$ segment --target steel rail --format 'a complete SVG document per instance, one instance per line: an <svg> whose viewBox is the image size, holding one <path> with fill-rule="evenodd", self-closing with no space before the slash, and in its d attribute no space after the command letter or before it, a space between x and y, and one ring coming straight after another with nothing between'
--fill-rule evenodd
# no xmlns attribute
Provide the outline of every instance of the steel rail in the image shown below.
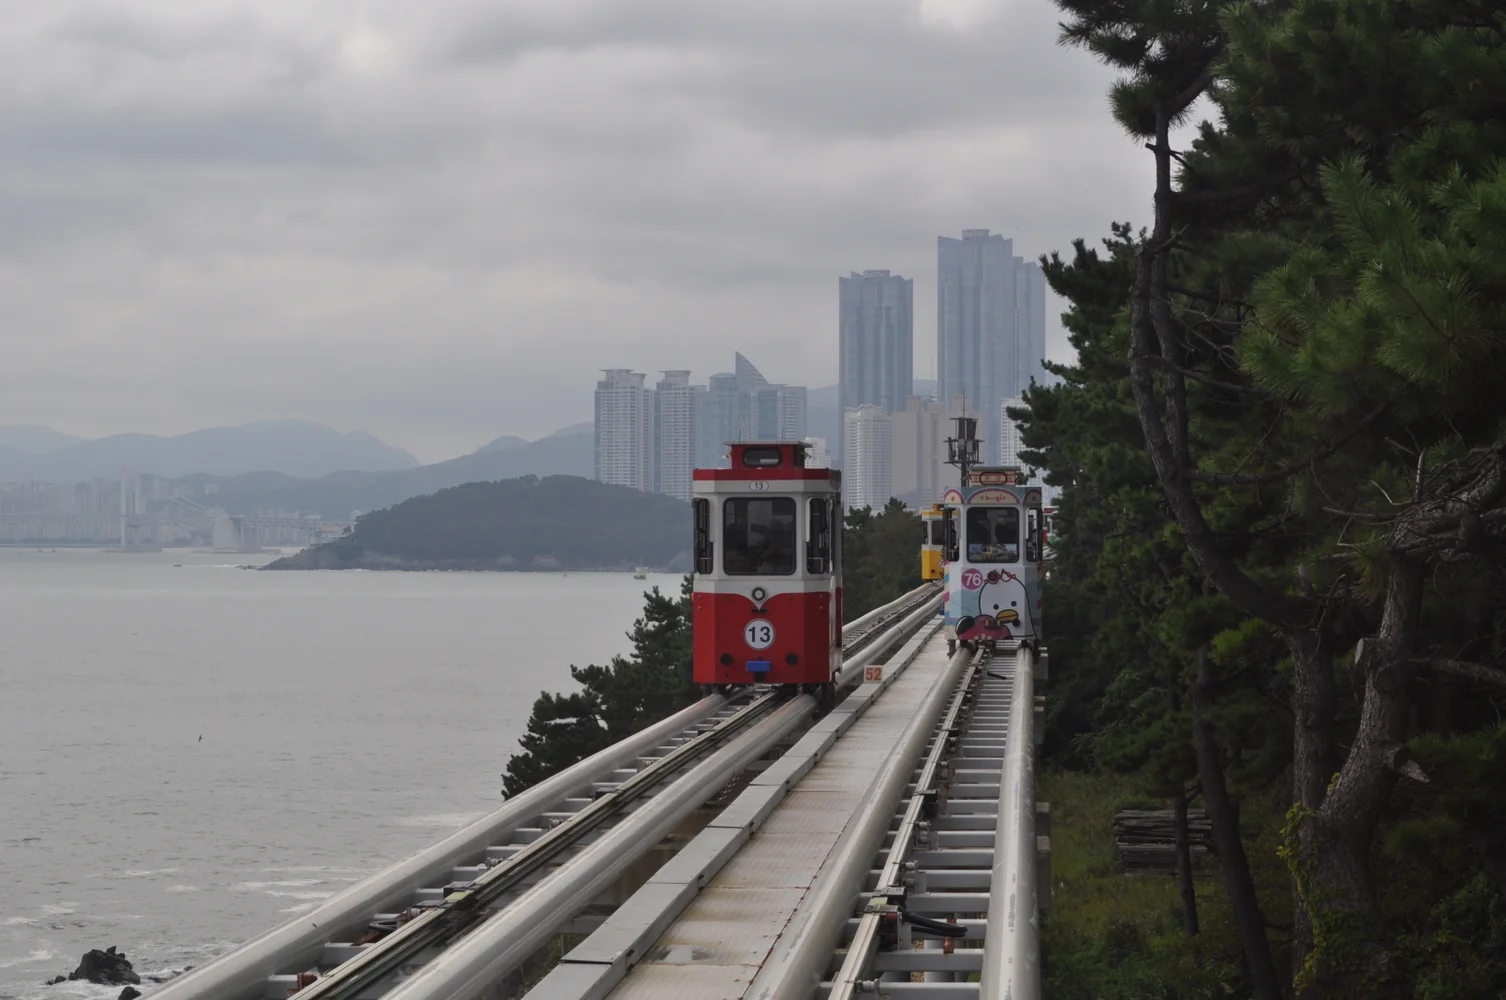
<svg viewBox="0 0 1506 1000"><path fill-rule="evenodd" d="M883 922L897 915L897 903L905 894L902 869L912 851L916 833L929 798L935 801L937 779L944 759L956 750L950 745L959 728L965 706L973 693L983 665L975 658L967 667L953 694L951 702L938 727L890 846L886 852L877 882L833 984L827 1000L851 1000L864 986L865 975L879 947L879 937Z"/></svg>
<svg viewBox="0 0 1506 1000"><path fill-rule="evenodd" d="M814 711L815 698L804 694L785 705L649 801L624 821L528 890L521 897L386 994L386 1000L476 1000L489 994L498 980L546 942L559 927L612 883L622 871L663 839L691 813L742 770L771 749Z"/></svg>
<svg viewBox="0 0 1506 1000"><path fill-rule="evenodd" d="M817 722L773 766L756 777L730 804L577 947L564 955L558 965L527 994L529 1000L599 1000L614 988L670 925L752 837L756 829L882 697L912 665L941 626L939 622L930 628L921 627L886 666L883 679L865 686L840 708Z"/></svg>
<svg viewBox="0 0 1506 1000"><path fill-rule="evenodd" d="M893 613L925 596L931 591L939 590L939 585L933 582L924 584L888 603L870 611L843 626L844 639L849 630L861 629L882 617Z"/></svg>
<svg viewBox="0 0 1506 1000"><path fill-rule="evenodd" d="M910 601L908 606L915 608L903 617L895 628L886 630L860 646L844 663L836 678L836 685L839 690L861 681L864 675L864 669L880 656L901 642L933 616L941 596L938 591Z"/></svg>
<svg viewBox="0 0 1506 1000"><path fill-rule="evenodd" d="M699 757L769 709L784 694L773 690L764 692L723 722L671 751L513 855L494 866L462 888L448 893L441 904L425 908L423 912L298 992L299 1000L333 1000L355 996L400 968L418 954L466 931L486 915L485 906L663 781L691 761Z"/></svg>
<svg viewBox="0 0 1506 1000"><path fill-rule="evenodd" d="M983 962L979 987L979 1000L1039 1000L1041 988L1039 962L1039 914L1037 892L1037 854L1034 770L1034 733L1033 652L1025 646L1016 653L1009 713L1008 734L999 792L995 851Z"/></svg>
<svg viewBox="0 0 1506 1000"><path fill-rule="evenodd" d="M306 967L317 960L326 943L364 930L374 914L395 906L406 907L413 894L426 885L443 884L456 864L484 853L487 847L558 803L591 788L593 783L636 759L639 755L702 722L734 699L719 694L708 697L622 741L600 751L507 800L503 805L426 849L373 875L333 896L309 912L293 918L153 991L153 1000L187 1000L203 996L219 1000L259 1000L266 991L266 978L290 968Z"/></svg>
<svg viewBox="0 0 1506 1000"><path fill-rule="evenodd" d="M266 991L268 977L318 964L328 943L362 934L375 913L411 909L413 896L425 886L445 883L451 871L486 853L488 848L559 803L582 794L589 795L594 784L640 757L642 753L699 724L744 694L712 695L510 798L502 806L418 853L372 875L321 903L313 910L290 919L156 990L155 1000L185 1000L208 997L218 1000L258 1000ZM935 584L925 584L843 626L844 645L855 650L871 650L865 661L869 662L884 650L872 648L896 613L935 593ZM300 997L314 996L305 989Z"/></svg>
<svg viewBox="0 0 1506 1000"><path fill-rule="evenodd" d="M839 851L822 869L790 928L780 938L744 995L755 1000L808 1000L816 991L830 962L837 939L868 874L873 859L894 817L894 808L915 770L916 762L974 652L959 648L932 689L928 692L896 746L887 758L844 834Z"/></svg>

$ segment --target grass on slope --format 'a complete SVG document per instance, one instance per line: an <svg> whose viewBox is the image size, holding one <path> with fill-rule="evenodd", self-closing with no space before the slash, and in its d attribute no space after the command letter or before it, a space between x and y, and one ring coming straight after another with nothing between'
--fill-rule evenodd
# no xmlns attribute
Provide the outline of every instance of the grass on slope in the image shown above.
<svg viewBox="0 0 1506 1000"><path fill-rule="evenodd" d="M1051 804L1052 898L1043 922L1042 951L1045 996L1055 1000L1180 1000L1247 996L1239 970L1240 955L1235 928L1215 867L1196 880L1201 934L1190 938L1182 930L1180 896L1175 878L1124 875L1118 871L1112 821L1118 809L1128 806L1160 806L1138 795L1128 778L1057 771L1039 774L1037 799ZM1278 871L1260 859L1277 863L1273 844L1247 843L1258 878ZM1277 914L1267 906L1268 920Z"/></svg>

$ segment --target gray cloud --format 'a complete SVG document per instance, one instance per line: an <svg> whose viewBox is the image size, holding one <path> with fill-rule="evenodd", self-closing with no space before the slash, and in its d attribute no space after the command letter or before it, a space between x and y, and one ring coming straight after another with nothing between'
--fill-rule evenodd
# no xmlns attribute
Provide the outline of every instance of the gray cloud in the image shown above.
<svg viewBox="0 0 1506 1000"><path fill-rule="evenodd" d="M1055 8L1037 0L885 0L474 0L293 2L30 0L0 40L0 333L8 352L0 374L0 423L38 422L85 434L131 429L166 433L251 419L297 417L370 431L431 460L505 433L534 435L587 416L597 367L725 369L740 348L776 379L828 385L835 377L835 278L853 268L887 267L917 278L918 374L933 359L935 235L983 225L1015 237L1016 253L1033 256L1146 214L1145 160L1110 121L1103 96L1109 75L1082 54L1055 47ZM971 15L954 24L932 15L937 8Z"/></svg>

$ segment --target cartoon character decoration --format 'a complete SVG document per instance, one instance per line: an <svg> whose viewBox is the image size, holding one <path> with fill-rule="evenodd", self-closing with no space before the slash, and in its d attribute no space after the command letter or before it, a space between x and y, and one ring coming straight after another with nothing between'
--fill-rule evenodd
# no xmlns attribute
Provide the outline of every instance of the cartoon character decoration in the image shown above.
<svg viewBox="0 0 1506 1000"><path fill-rule="evenodd" d="M1026 638L1034 635L1032 608L1033 600L1024 581L1007 570L993 569L984 574L981 570L970 568L964 572L964 591L960 618L956 622L956 636L960 640Z"/></svg>

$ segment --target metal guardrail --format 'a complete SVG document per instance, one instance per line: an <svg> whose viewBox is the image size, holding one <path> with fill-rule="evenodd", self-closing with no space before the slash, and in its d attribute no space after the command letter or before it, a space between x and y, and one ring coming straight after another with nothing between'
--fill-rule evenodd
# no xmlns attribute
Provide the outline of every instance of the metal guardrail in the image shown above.
<svg viewBox="0 0 1506 1000"><path fill-rule="evenodd" d="M1016 654L1009 717L1009 734L1001 777L997 820L998 846L995 853L979 1000L1039 1000L1041 993L1039 954L1039 923L1034 755L1035 739L1034 652L1024 647Z"/></svg>
<svg viewBox="0 0 1506 1000"><path fill-rule="evenodd" d="M264 995L271 980L285 978L288 969L318 965L327 944L359 934L377 911L409 906L414 893L424 885L443 884L452 870L556 803L589 791L594 783L679 734L706 727L713 716L730 711L741 697L714 695L577 764L507 801L502 807L429 848L374 875L325 902L311 912L295 917L165 986L154 995L166 1000L212 997L216 1000L247 1000ZM929 583L843 627L844 646L856 646L856 655L848 657L844 679L861 678L863 666L895 646L932 614L940 592ZM766 747L767 726L759 723L757 739L744 740L715 757L718 773L727 766L742 767L744 747ZM779 711L779 736L810 710L803 698ZM678 807L679 793L641 812L650 813ZM331 989L364 962L357 962L320 989ZM592 885L599 874L593 865L586 865ZM427 979L447 978L438 969ZM305 993L313 996L318 979ZM457 969L453 961L445 964L452 973ZM660 839L644 834L646 842Z"/></svg>

